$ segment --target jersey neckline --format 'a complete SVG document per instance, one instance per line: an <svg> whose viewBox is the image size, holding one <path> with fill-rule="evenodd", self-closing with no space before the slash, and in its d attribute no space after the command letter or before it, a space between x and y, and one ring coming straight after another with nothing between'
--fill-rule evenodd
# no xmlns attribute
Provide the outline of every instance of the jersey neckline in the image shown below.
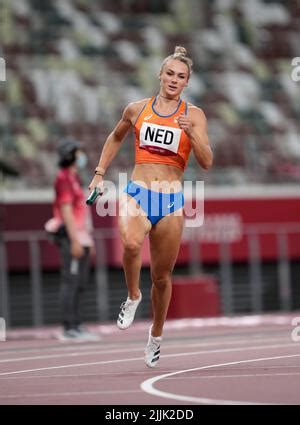
<svg viewBox="0 0 300 425"><path fill-rule="evenodd" d="M182 99L180 97L180 99L177 106L176 110L170 114L166 115L159 114L155 109L154 105L157 99L157 96L155 96L152 102L152 110L156 115L160 117L167 118L172 116L176 114L178 111L182 103Z"/></svg>

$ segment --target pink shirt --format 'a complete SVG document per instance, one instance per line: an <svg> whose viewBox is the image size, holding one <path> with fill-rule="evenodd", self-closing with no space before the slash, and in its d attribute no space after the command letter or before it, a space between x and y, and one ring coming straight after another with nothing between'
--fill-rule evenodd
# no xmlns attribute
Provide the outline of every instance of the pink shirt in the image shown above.
<svg viewBox="0 0 300 425"><path fill-rule="evenodd" d="M57 221L62 223L63 221L61 213L61 206L66 203L71 204L74 217L78 241L84 246L93 246L94 244L91 234L92 234L92 224L90 212L85 202L85 195L80 183L80 181L77 173L72 172L69 168L63 168L57 175L55 183L55 189L56 197L53 206L54 217Z"/></svg>

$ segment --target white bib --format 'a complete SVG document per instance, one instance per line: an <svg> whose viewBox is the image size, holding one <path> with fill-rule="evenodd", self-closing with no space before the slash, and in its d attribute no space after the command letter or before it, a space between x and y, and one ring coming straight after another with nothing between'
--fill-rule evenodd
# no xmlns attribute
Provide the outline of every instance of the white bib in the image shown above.
<svg viewBox="0 0 300 425"><path fill-rule="evenodd" d="M172 152L177 154L182 130L177 128L165 126L161 126L156 124L144 122L142 125L140 132L140 147L145 149L149 148L153 149L154 147L158 152L162 150Z"/></svg>

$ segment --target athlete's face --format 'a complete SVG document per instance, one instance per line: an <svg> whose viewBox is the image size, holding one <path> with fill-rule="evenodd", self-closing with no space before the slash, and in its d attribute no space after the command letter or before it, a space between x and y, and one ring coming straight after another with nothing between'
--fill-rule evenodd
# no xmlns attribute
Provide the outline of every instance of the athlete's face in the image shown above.
<svg viewBox="0 0 300 425"><path fill-rule="evenodd" d="M164 66L160 74L161 87L162 91L165 95L173 97L177 97L182 91L188 82L189 76L189 71L187 65L179 60L175 59L170 59Z"/></svg>

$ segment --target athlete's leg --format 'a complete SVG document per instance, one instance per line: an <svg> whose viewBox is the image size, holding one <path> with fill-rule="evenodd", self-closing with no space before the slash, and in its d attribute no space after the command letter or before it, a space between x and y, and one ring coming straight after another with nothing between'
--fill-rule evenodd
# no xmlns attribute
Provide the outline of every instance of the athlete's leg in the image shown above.
<svg viewBox="0 0 300 425"><path fill-rule="evenodd" d="M151 228L151 223L147 218L145 212L139 207L134 199L126 194L122 194L120 201L119 224L119 229L124 251L123 252L123 265L128 292L128 297L132 300L138 299L140 295L139 285L141 264L141 249L145 237Z"/></svg>
<svg viewBox="0 0 300 425"><path fill-rule="evenodd" d="M163 326L166 318L172 291L172 284L171 280L172 272L176 262L180 246L183 224L183 216L182 215L169 215L160 220L151 230L149 236L150 242L151 264L152 291L151 292L153 316L152 336L161 336L163 331Z"/></svg>

